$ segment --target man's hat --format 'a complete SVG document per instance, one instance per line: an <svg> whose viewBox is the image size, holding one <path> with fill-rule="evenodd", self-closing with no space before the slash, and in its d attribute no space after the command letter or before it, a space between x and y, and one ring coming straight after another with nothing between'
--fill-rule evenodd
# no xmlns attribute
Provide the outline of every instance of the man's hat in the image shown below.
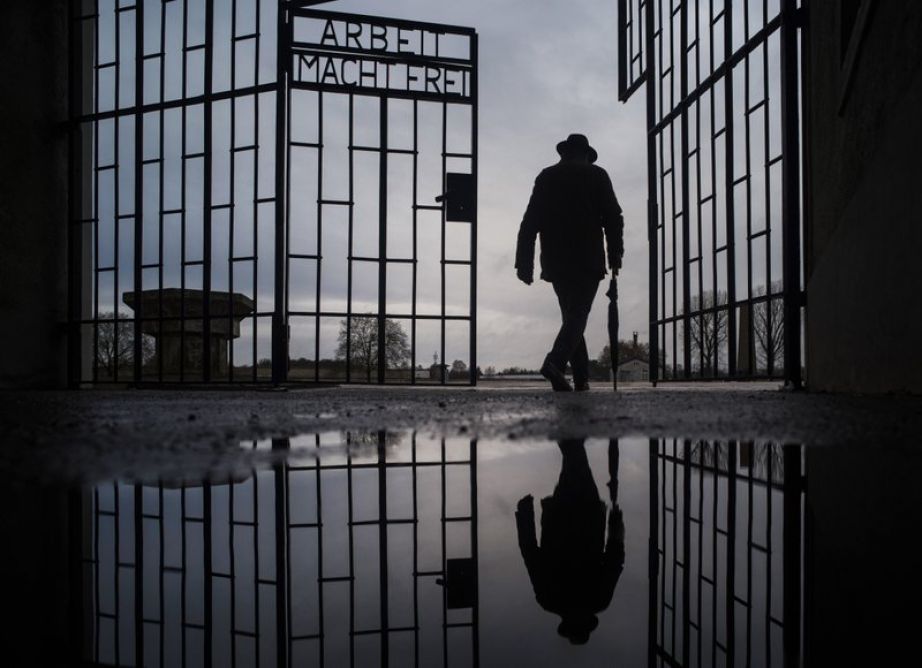
<svg viewBox="0 0 922 668"><path fill-rule="evenodd" d="M558 153L562 156L566 153L571 153L576 151L587 152L589 163L594 163L598 157L596 150L590 146L586 135L575 133L569 135L567 139L558 143L556 149Z"/></svg>

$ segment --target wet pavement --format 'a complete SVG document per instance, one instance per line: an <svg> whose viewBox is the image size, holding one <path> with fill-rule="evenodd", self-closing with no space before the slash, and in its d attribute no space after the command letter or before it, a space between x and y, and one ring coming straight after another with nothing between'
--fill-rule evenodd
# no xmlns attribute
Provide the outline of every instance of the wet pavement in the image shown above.
<svg viewBox="0 0 922 668"><path fill-rule="evenodd" d="M790 394L755 385L738 388L643 390L559 397L537 388L467 391L349 388L286 392L121 392L23 395L4 404L0 524L9 623L4 665L293 666L709 666L896 665L920 624L917 531L922 516L921 455L918 400L845 398ZM44 407L45 421L30 422Z"/></svg>
<svg viewBox="0 0 922 668"><path fill-rule="evenodd" d="M784 392L774 383L715 383L690 386L665 385L655 389L646 384L625 387L616 394L597 385L591 393L555 394L544 385L481 388L331 387L286 390L99 390L80 392L0 392L0 469L31 476L88 480L159 474L171 475L178 462L183 470L204 473L216 466L248 465L251 455L241 454L236 446L241 440L292 436L308 432L357 430L410 429L423 433L499 439L639 436L758 440L821 445L922 442L922 397L859 397Z"/></svg>

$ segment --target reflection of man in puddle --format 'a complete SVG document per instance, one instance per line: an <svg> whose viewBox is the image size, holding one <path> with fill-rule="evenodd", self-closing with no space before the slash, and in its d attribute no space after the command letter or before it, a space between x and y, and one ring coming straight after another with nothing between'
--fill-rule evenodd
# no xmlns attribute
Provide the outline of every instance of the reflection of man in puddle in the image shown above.
<svg viewBox="0 0 922 668"><path fill-rule="evenodd" d="M542 499L541 546L536 539L533 497L529 495L519 501L516 514L519 545L539 604L546 610L562 617L557 632L575 644L584 644L598 624L596 614L608 608L624 565L624 525L622 512L617 504L618 445L616 440L610 441L609 458L611 512L601 499L588 462L583 439L558 441L563 457L561 473L553 495Z"/></svg>

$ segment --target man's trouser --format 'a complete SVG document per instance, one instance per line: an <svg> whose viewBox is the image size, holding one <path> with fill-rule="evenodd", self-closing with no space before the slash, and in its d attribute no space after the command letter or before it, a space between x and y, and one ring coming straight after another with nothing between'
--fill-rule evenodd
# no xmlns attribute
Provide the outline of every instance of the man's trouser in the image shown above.
<svg viewBox="0 0 922 668"><path fill-rule="evenodd" d="M552 349L546 358L562 372L569 361L573 371L574 382L579 383L588 381L589 365L589 357L584 337L584 333L591 307L599 285L599 279L588 277L577 277L553 281L553 285L560 306L562 323Z"/></svg>

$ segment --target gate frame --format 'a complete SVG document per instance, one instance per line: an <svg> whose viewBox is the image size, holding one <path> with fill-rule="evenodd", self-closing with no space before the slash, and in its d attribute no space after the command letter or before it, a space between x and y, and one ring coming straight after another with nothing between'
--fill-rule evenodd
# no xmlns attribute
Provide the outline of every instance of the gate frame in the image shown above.
<svg viewBox="0 0 922 668"><path fill-rule="evenodd" d="M690 105L717 82L725 82L725 91L732 91L733 68L758 47L766 45L768 36L776 30L780 32L781 141L782 169L781 183L782 291L784 314L784 384L791 389L802 389L801 310L806 301L801 284L801 246L806 227L801 232L801 204L806 195L800 174L801 134L806 118L805 108L798 101L801 82L807 78L798 60L804 49L807 33L805 0L782 0L778 14L770 19L765 15L761 38L752 37L732 52L732 13L734 0L727 0L723 12L724 57L692 92L688 91L688 0L677 0L681 24L680 35L671 34L671 45L680 40L680 99L656 121L656 39L660 32L655 25L654 1L660 2L662 22L662 0L618 0L618 53L619 101L625 102L646 83L649 276L649 304L650 380L654 386L661 381L745 380L763 376L737 374L737 336L736 307L750 306L756 301L750 293L745 300L736 300L735 280L733 190L732 93L725 93L724 125L727 136L724 158L727 172L727 285L728 377L692 377L689 320L696 315L691 310L688 221L689 201L688 117ZM683 322L683 368L680 378L659 379L660 357L659 326L666 322L658 317L659 270L658 212L657 138L669 123L678 119L681 124L682 168L681 190L682 204L682 312L669 319ZM634 29L642 19L643 44L634 45ZM635 74L634 62L641 63L640 73ZM764 299L772 300L771 290L767 289ZM670 20L674 13L670 2Z"/></svg>

